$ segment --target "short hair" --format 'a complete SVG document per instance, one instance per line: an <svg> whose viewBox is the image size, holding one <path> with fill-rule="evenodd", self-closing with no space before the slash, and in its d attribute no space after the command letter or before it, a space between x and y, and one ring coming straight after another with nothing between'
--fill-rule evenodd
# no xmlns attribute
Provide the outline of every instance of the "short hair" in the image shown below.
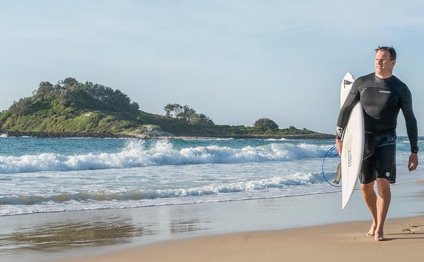
<svg viewBox="0 0 424 262"><path fill-rule="evenodd" d="M390 55L391 60L396 60L397 55L395 50L394 47L381 46L377 46L379 47L375 49L375 52L382 51L388 51Z"/></svg>

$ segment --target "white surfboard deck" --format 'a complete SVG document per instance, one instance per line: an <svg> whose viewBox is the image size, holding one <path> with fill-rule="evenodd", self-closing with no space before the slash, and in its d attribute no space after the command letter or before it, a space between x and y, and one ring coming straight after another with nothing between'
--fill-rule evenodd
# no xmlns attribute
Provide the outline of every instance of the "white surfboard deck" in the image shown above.
<svg viewBox="0 0 424 262"><path fill-rule="evenodd" d="M343 138L342 137L343 145L341 159L342 185L342 209L345 208L351 197L355 188L361 168L363 157L363 152L365 139L363 110L359 101L354 107L350 115L348 123L344 131ZM354 77L348 72L343 79L341 85L341 97L340 101L342 107L346 98L349 93L354 81Z"/></svg>

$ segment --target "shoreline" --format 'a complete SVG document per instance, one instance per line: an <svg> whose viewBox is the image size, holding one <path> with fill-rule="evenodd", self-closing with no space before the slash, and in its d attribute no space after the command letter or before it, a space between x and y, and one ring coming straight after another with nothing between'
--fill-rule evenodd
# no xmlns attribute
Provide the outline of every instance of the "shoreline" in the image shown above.
<svg viewBox="0 0 424 262"><path fill-rule="evenodd" d="M222 139L324 139L330 139L334 138L334 135L317 133L318 134L304 135L306 134L279 135L236 135L191 135L193 136L187 135L138 135L118 134L106 133L75 133L71 132L61 133L35 132L4 131L0 131L1 137L5 138L8 137L26 137L49 138L118 138L130 138L153 139Z"/></svg>
<svg viewBox="0 0 424 262"><path fill-rule="evenodd" d="M341 211L340 192L324 194L241 201L146 207L137 208L77 211L50 213L42 213L18 216L0 217L1 228L0 233L0 261L90 261L92 257L101 256L107 258L128 253L133 257L133 252L141 252L145 255L146 249L160 247L159 255L174 251L172 245L186 245L189 250L205 249L209 246L218 245L223 241L243 243L246 238L265 243L261 248L270 252L267 246L282 242L281 238L258 238L257 234L281 235L285 232L304 232L305 237L304 242L312 241L311 246L321 242L321 238L311 237L316 234L313 228L333 227L342 223L349 228L353 225L362 224L361 229L351 232L358 238L368 230L369 222L369 215L359 193L355 192L346 209ZM388 215L389 221L400 218L409 220L424 214L422 203L424 196L424 180L397 184L392 187L393 201ZM334 241L350 242L342 226L331 234L330 245L323 248L327 252L334 249ZM234 245L232 249L247 252L244 245ZM201 240L207 243L199 247L192 245ZM385 233L396 234L400 232L387 228ZM230 261L245 261L229 255ZM197 261L216 261L211 258L200 259ZM364 242L369 244L370 239L360 238ZM421 236L421 231L416 231L414 236ZM158 257L156 261L167 261L162 257ZM424 225L424 220L420 220L417 226ZM377 245L384 245L393 241L387 241ZM252 253L252 258L262 252ZM410 230L415 230L419 227L411 227ZM267 261L282 261L271 259ZM303 246L300 242L295 245Z"/></svg>
<svg viewBox="0 0 424 262"><path fill-rule="evenodd" d="M98 255L74 257L69 259L57 260L62 262L127 261L149 261L153 262L160 261L186 262L209 261L244 261L248 262L265 261L320 261L324 262L355 261L372 261L384 258L384 261L420 261L422 257L422 247L424 243L424 216L395 219L389 219L386 223L385 235L388 240L378 242L365 235L369 227L369 222L347 222L330 225L307 227L292 229L264 231L256 231L216 235L169 241L105 253Z"/></svg>

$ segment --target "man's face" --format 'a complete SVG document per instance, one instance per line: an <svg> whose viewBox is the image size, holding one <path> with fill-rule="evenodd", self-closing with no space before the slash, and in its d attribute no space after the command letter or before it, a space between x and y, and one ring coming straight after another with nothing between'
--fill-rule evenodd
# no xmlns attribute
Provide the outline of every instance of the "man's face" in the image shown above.
<svg viewBox="0 0 424 262"><path fill-rule="evenodd" d="M375 70L377 74L381 75L385 75L392 74L393 68L396 62L396 60L391 60L390 53L386 50L379 50L376 52L375 61Z"/></svg>

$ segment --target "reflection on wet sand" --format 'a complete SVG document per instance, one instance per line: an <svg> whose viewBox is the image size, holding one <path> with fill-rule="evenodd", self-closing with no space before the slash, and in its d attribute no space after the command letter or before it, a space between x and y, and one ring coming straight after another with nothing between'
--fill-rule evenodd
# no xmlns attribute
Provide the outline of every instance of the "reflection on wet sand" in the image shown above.
<svg viewBox="0 0 424 262"><path fill-rule="evenodd" d="M170 226L170 230L172 234L181 233L185 233L203 230L207 230L207 228L200 226L205 223L203 223L198 219L192 219L188 220L177 220L171 221Z"/></svg>
<svg viewBox="0 0 424 262"><path fill-rule="evenodd" d="M190 206L183 205L179 206L170 206L113 210L96 210L50 213L43 213L19 216L0 217L0 261L44 261L62 258L66 254L71 255L83 249L85 254L107 249L112 246L130 246L134 244L144 244L181 237L208 231L213 228L213 221L208 217L209 213L200 213L203 207L199 205Z"/></svg>
<svg viewBox="0 0 424 262"><path fill-rule="evenodd" d="M13 251L24 250L57 251L78 247L87 246L96 246L130 242L131 238L155 234L149 228L133 225L130 220L115 219L114 221L72 222L61 222L50 224L38 225L32 228L23 228L10 234L0 236L0 243L1 249Z"/></svg>
<svg viewBox="0 0 424 262"><path fill-rule="evenodd" d="M200 216L196 211L187 212L192 206L167 206L163 207L114 210L102 210L92 211L64 212L11 217L0 217L0 223L3 229L0 233L0 261L40 261L33 260L34 256L43 258L47 257L56 258L65 253L74 252L80 248L100 247L104 248L118 244L149 243L166 239L177 238L191 233L210 230L211 222L208 218Z"/></svg>

